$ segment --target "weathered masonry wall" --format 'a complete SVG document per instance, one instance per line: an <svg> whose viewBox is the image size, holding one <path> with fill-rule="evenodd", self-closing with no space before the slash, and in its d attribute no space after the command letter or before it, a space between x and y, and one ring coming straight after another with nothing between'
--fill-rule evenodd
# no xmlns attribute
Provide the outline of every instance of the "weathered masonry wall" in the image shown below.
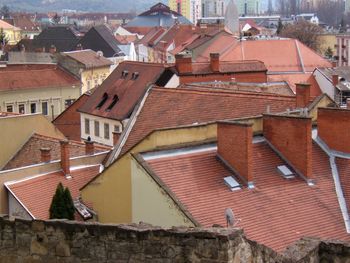
<svg viewBox="0 0 350 263"><path fill-rule="evenodd" d="M184 228L163 229L142 225L116 225L84 224L68 221L32 221L20 220L10 221L1 216L0 221L0 263L40 262L51 263L100 262L117 263L131 262L135 263L142 262L162 263L181 262L223 263L228 262L236 263L240 262L249 263L272 262L276 263L283 262L349 262L350 246L340 243L328 243L315 240L301 240L282 255L276 253L270 249L256 243L245 238L241 230L235 229L214 228L210 229Z"/></svg>

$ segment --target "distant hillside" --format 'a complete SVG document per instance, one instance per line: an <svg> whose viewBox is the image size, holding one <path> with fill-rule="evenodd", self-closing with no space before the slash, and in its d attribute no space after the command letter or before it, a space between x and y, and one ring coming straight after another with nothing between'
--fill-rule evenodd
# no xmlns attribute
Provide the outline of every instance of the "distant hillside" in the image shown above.
<svg viewBox="0 0 350 263"><path fill-rule="evenodd" d="M60 11L63 9L71 9L80 11L97 12L125 12L134 11L139 12L144 10L148 8L154 4L158 2L162 2L167 4L168 0L135 0L131 1L119 0L111 0L107 1L103 0L0 0L0 6L5 4L10 7L11 11L34 11L38 12L55 11Z"/></svg>

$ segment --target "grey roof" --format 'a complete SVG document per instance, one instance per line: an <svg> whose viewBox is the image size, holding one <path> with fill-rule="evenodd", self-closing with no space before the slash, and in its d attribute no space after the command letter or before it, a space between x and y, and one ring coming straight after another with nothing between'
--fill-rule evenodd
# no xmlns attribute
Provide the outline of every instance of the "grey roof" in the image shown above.
<svg viewBox="0 0 350 263"><path fill-rule="evenodd" d="M8 52L8 63L6 64L57 64L53 55L49 53L37 52Z"/></svg>
<svg viewBox="0 0 350 263"><path fill-rule="evenodd" d="M342 91L350 91L350 67L346 66L342 66L344 67L328 68L319 68L320 71L331 81L332 81L332 76L336 74L337 75L339 76L339 83L337 86L338 89Z"/></svg>
<svg viewBox="0 0 350 263"><path fill-rule="evenodd" d="M192 24L189 20L182 16L177 16L177 17L172 14L168 14L158 13L157 14L142 16L138 16L132 20L128 23L127 22L127 27L153 27L157 26L170 27L175 24L176 21L181 24Z"/></svg>

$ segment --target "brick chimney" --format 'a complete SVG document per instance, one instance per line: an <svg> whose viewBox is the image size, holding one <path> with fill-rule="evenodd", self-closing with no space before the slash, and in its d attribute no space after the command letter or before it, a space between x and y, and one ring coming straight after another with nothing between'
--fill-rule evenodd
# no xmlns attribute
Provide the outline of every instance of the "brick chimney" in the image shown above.
<svg viewBox="0 0 350 263"><path fill-rule="evenodd" d="M263 130L264 136L271 146L280 156L284 161L288 164L300 175L304 177L304 179L308 180L312 179L312 118L300 116L264 114L263 117Z"/></svg>
<svg viewBox="0 0 350 263"><path fill-rule="evenodd" d="M121 133L117 132L113 131L115 132L112 132L113 138L113 145L116 145L118 142L121 135Z"/></svg>
<svg viewBox="0 0 350 263"><path fill-rule="evenodd" d="M333 74L332 77L332 82L334 86L337 86L339 83L339 75L335 74Z"/></svg>
<svg viewBox="0 0 350 263"><path fill-rule="evenodd" d="M311 87L312 86L308 83L297 83L296 86L296 107L299 108L303 108L307 107L310 101Z"/></svg>
<svg viewBox="0 0 350 263"><path fill-rule="evenodd" d="M88 155L93 155L94 153L94 142L90 140L89 142L89 140L85 140L85 154Z"/></svg>
<svg viewBox="0 0 350 263"><path fill-rule="evenodd" d="M41 156L41 162L46 163L51 161L51 149L46 147L42 147L44 148L40 148Z"/></svg>
<svg viewBox="0 0 350 263"><path fill-rule="evenodd" d="M213 72L220 72L220 54L218 53L210 53L210 67Z"/></svg>
<svg viewBox="0 0 350 263"><path fill-rule="evenodd" d="M318 108L317 127L318 125L318 135L327 145L331 149L337 151L346 153L350 153L350 109L330 108Z"/></svg>
<svg viewBox="0 0 350 263"><path fill-rule="evenodd" d="M334 59L331 63L333 68L337 67L337 61L334 61Z"/></svg>
<svg viewBox="0 0 350 263"><path fill-rule="evenodd" d="M217 133L218 157L236 173L246 184L251 185L253 181L252 170L252 146L253 132L252 123L228 122L219 122L218 124Z"/></svg>
<svg viewBox="0 0 350 263"><path fill-rule="evenodd" d="M61 167L63 172L66 177L70 177L70 160L69 145L69 141L67 140L62 140L61 142L60 140L61 156Z"/></svg>
<svg viewBox="0 0 350 263"><path fill-rule="evenodd" d="M192 73L192 55L187 53L185 54L180 53L175 55L175 64L176 68L179 73Z"/></svg>

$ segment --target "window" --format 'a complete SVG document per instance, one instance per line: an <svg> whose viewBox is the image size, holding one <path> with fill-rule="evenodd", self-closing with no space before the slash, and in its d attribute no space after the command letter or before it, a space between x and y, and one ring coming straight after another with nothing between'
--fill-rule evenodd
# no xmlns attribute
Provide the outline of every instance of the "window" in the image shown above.
<svg viewBox="0 0 350 263"><path fill-rule="evenodd" d="M110 138L109 125L108 123L104 123L104 137L105 139L109 139Z"/></svg>
<svg viewBox="0 0 350 263"><path fill-rule="evenodd" d="M30 106L30 113L33 113L31 114L36 113L36 103L31 103Z"/></svg>
<svg viewBox="0 0 350 263"><path fill-rule="evenodd" d="M90 81L87 81L87 90L90 90L91 89L91 85Z"/></svg>
<svg viewBox="0 0 350 263"><path fill-rule="evenodd" d="M74 103L75 100L73 99L68 99L66 100L65 101L65 108L67 108Z"/></svg>
<svg viewBox="0 0 350 263"><path fill-rule="evenodd" d="M114 125L114 132L120 133L121 131L120 126L118 125Z"/></svg>
<svg viewBox="0 0 350 263"><path fill-rule="evenodd" d="M18 107L18 111L20 114L24 114L25 112L25 105L23 104L19 104Z"/></svg>
<svg viewBox="0 0 350 263"><path fill-rule="evenodd" d="M94 132L95 136L99 137L100 136L99 125L99 121L94 121Z"/></svg>
<svg viewBox="0 0 350 263"><path fill-rule="evenodd" d="M85 118L84 122L85 126L85 134L90 134L90 123L89 119Z"/></svg>
<svg viewBox="0 0 350 263"><path fill-rule="evenodd" d="M44 115L48 115L48 102L42 102L42 114Z"/></svg>
<svg viewBox="0 0 350 263"><path fill-rule="evenodd" d="M104 93L100 102L97 106L96 108L99 109L102 107L108 98L108 94L106 93Z"/></svg>
<svg viewBox="0 0 350 263"><path fill-rule="evenodd" d="M6 107L6 111L9 112L13 112L13 105L7 105Z"/></svg>
<svg viewBox="0 0 350 263"><path fill-rule="evenodd" d="M116 95L115 94L111 103L106 110L106 111L110 111L115 105L118 101L119 99L120 98Z"/></svg>

